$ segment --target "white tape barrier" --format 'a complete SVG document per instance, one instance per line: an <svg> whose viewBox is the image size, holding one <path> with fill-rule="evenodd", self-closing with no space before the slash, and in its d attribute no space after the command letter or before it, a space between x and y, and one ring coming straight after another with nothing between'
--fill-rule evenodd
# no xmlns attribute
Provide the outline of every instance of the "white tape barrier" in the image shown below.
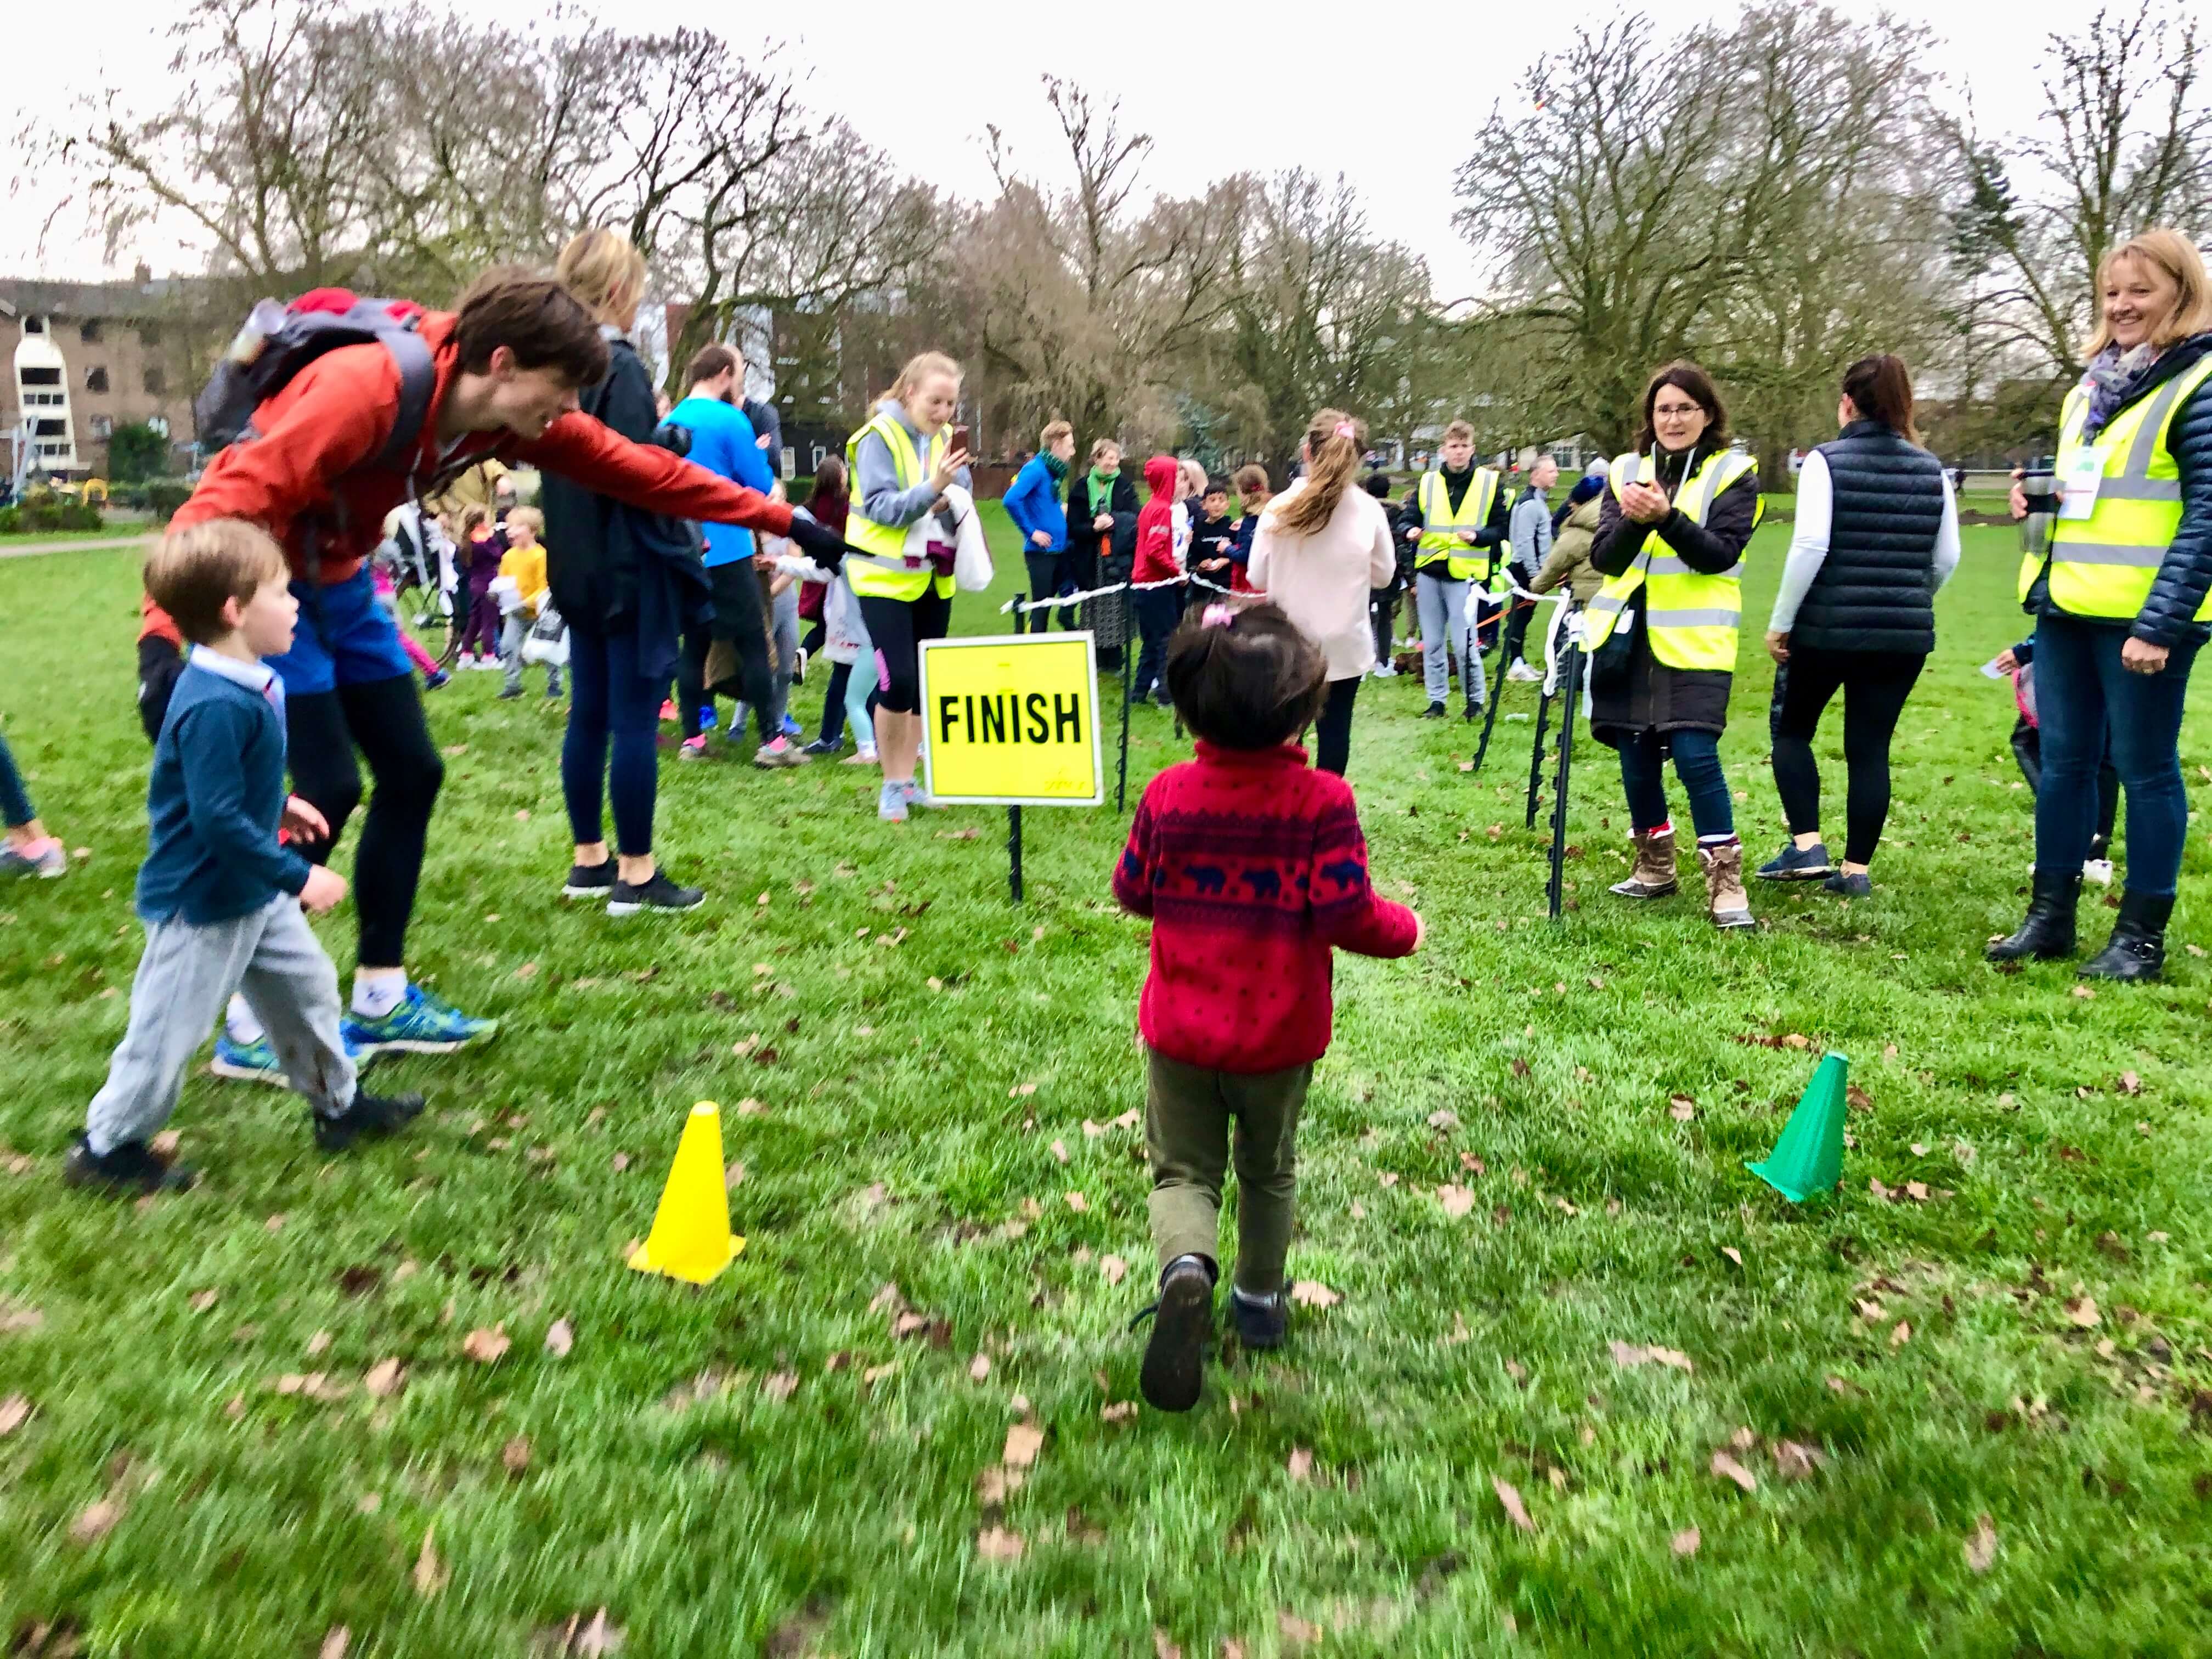
<svg viewBox="0 0 2212 1659"><path fill-rule="evenodd" d="M1143 583L1124 582L1066 595L1018 604L1011 599L1000 606L1000 614L1025 613L1042 609L1077 605L1087 600L1124 592L1141 592L1187 584L1227 595L1235 591L1193 574Z"/></svg>

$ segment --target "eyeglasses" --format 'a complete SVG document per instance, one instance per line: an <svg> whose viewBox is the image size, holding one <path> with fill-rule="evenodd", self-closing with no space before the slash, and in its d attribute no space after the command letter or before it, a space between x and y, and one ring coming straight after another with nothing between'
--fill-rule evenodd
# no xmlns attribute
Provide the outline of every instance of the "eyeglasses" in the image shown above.
<svg viewBox="0 0 2212 1659"><path fill-rule="evenodd" d="M1686 416L1702 412L1702 406L1692 402L1671 405L1655 405L1652 412L1655 416Z"/></svg>

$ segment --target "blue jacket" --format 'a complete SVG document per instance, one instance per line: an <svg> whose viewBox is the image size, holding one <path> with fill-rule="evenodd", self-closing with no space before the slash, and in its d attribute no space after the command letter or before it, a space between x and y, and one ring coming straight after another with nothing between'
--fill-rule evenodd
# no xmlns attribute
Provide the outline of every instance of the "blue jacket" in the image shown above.
<svg viewBox="0 0 2212 1659"><path fill-rule="evenodd" d="M1066 542L1066 520L1059 482L1054 479L1042 455L1027 461L1002 499L1006 513L1020 533L1024 555L1063 551ZM1039 531L1051 538L1048 545L1039 549L1030 538Z"/></svg>
<svg viewBox="0 0 2212 1659"><path fill-rule="evenodd" d="M143 920L206 926L251 915L282 893L298 895L307 882L310 866L299 854L278 844L277 834L287 796L285 726L269 696L194 663L187 665L177 681L155 748L149 789L149 848L137 878L134 905Z"/></svg>
<svg viewBox="0 0 2212 1659"><path fill-rule="evenodd" d="M688 397L672 408L665 423L686 428L691 435L686 459L718 475L767 495L776 483L764 453L757 446L757 432L746 414L736 406L706 398ZM712 568L751 557L757 549L752 532L740 526L709 523L702 526L706 545L704 564Z"/></svg>

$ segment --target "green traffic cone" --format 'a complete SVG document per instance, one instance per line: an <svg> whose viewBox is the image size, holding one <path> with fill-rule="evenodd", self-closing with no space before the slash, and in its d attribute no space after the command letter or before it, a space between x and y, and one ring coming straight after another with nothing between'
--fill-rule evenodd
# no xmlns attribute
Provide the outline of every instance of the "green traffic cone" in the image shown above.
<svg viewBox="0 0 2212 1659"><path fill-rule="evenodd" d="M1840 1053L1826 1053L1766 1160L1746 1164L1747 1168L1793 1203L1835 1188L1840 1178L1845 1117L1848 1058Z"/></svg>

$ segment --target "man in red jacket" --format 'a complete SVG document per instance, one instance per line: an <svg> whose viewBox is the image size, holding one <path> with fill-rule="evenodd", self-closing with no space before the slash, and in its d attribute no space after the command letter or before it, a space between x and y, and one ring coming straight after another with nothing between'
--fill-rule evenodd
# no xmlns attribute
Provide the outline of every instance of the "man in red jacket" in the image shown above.
<svg viewBox="0 0 2212 1659"><path fill-rule="evenodd" d="M173 525L235 518L261 525L285 547L301 611L293 649L269 662L283 684L295 788L330 822L328 840L301 849L317 861L326 859L362 793L354 751L365 758L374 784L354 872L361 939L346 1038L357 1051L448 1052L493 1031L492 1023L471 1018L408 982L403 955L433 807L444 773L392 617L377 603L366 563L388 512L488 458L540 466L649 512L793 533L789 507L653 447L630 443L578 410L579 391L607 374L608 349L588 310L552 279L507 269L481 276L453 313L426 313L419 328L434 361L434 383L418 441L398 465L377 462L399 416L402 370L381 343L341 347L311 362L257 410L251 437L219 453ZM179 647L174 623L148 599L140 643L142 717L158 732ZM283 1077L258 1031L234 1021L219 1044L218 1065L228 1075Z"/></svg>

